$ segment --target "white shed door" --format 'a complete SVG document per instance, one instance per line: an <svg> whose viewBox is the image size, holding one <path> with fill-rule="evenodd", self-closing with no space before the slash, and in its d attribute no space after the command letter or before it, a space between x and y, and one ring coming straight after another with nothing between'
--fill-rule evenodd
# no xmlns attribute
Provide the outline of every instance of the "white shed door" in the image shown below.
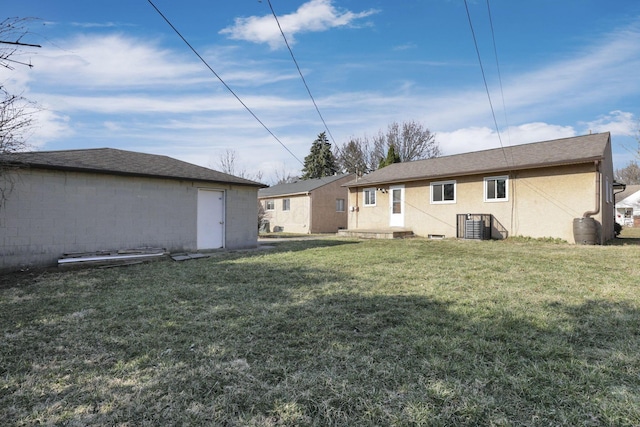
<svg viewBox="0 0 640 427"><path fill-rule="evenodd" d="M224 231L224 192L212 190L198 189L197 214L197 249L214 249L223 247Z"/></svg>

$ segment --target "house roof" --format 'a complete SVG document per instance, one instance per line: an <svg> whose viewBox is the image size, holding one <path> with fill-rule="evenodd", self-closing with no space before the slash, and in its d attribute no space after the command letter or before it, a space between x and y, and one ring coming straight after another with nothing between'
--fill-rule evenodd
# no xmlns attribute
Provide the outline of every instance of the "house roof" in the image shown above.
<svg viewBox="0 0 640 427"><path fill-rule="evenodd" d="M626 199L636 193L640 192L640 185L628 185L624 191L619 193L616 193L615 197L617 201L617 203L615 204L621 203Z"/></svg>
<svg viewBox="0 0 640 427"><path fill-rule="evenodd" d="M402 163L396 163L375 171L347 184L348 188L393 183L490 173L564 165L585 163L603 159L611 136L607 132L595 134L506 147Z"/></svg>
<svg viewBox="0 0 640 427"><path fill-rule="evenodd" d="M0 157L2 161L19 166L27 166L33 168L87 172L172 179L185 179L209 182L228 183L260 187L266 187L263 184L217 171L175 159L167 156L128 151L110 148L25 152L4 154Z"/></svg>
<svg viewBox="0 0 640 427"><path fill-rule="evenodd" d="M267 188L263 188L258 191L258 197L260 198L280 196L301 194L305 194L316 189L336 181L350 176L350 174L340 174L342 175L337 175L319 178L315 179L301 180L291 183L278 184Z"/></svg>

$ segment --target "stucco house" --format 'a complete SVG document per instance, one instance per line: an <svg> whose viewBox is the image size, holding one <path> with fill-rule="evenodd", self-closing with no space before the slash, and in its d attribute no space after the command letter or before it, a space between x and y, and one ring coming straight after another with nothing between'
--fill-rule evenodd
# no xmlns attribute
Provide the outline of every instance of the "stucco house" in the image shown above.
<svg viewBox="0 0 640 427"><path fill-rule="evenodd" d="M335 233L340 229L347 228L347 204L348 190L342 185L354 179L354 174L342 174L317 179L301 180L291 183L285 183L258 190L258 197L265 211L265 220L269 222L270 230L298 233Z"/></svg>
<svg viewBox="0 0 640 427"><path fill-rule="evenodd" d="M349 190L348 230L408 229L418 236L481 238L503 239L510 236L549 237L563 239L572 243L582 243L583 234L589 235L588 244L600 244L614 237L613 171L610 133L601 133L447 156L412 162L393 164L345 184Z"/></svg>
<svg viewBox="0 0 640 427"><path fill-rule="evenodd" d="M624 191L616 194L615 197L616 222L625 227L640 227L640 185L628 185Z"/></svg>
<svg viewBox="0 0 640 427"><path fill-rule="evenodd" d="M6 196L0 210L0 270L20 268L26 266L54 264L63 253L150 247L164 248L171 252L223 248L249 248L257 246L257 190L265 185L164 156L106 148L95 149L17 153L3 155L0 160L5 166L2 172L2 183Z"/></svg>

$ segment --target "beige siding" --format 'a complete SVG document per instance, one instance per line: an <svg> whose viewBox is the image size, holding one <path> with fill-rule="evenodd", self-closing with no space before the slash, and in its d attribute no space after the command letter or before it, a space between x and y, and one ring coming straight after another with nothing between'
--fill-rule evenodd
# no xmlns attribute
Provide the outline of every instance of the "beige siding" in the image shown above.
<svg viewBox="0 0 640 427"><path fill-rule="evenodd" d="M267 200L274 200L274 209L266 211L265 219L269 220L271 232L277 230L294 233L310 233L310 195L298 195L292 196L269 198L263 199L262 203L266 203ZM290 201L289 210L287 211L283 210L283 202L286 198Z"/></svg>
<svg viewBox="0 0 640 427"><path fill-rule="evenodd" d="M210 188L224 191L226 208L226 248L256 247L257 241L257 188L240 186L208 184L185 181L117 176L113 175L25 169L14 175L15 187L0 210L0 270L31 265L53 264L64 253L144 247L161 247L173 251L195 250L196 246L196 213L198 188Z"/></svg>
<svg viewBox="0 0 640 427"><path fill-rule="evenodd" d="M301 233L336 233L339 229L348 227L347 211L349 204L349 190L341 185L353 180L353 175L349 175L315 189L306 194L289 195L276 197L262 197L260 201L265 209L265 219L269 220L271 232L276 227L284 232ZM336 199L344 199L345 209L342 213L336 211ZM283 211L281 202L285 199L290 199L290 211ZM274 202L274 210L266 210L266 204L269 200Z"/></svg>
<svg viewBox="0 0 640 427"><path fill-rule="evenodd" d="M342 187L343 184L352 180L354 176L350 175L342 179L336 181L312 191L311 196L312 210L312 233L335 233L340 229L347 228L348 191L346 187ZM343 212L336 212L336 199L344 199L345 209Z"/></svg>
<svg viewBox="0 0 640 427"><path fill-rule="evenodd" d="M492 231L494 239L512 236L547 237L560 238L573 243L573 219L580 217L586 212L594 209L596 205L595 181L596 177L595 165L582 165L520 171L509 174L509 192L508 201L484 201L484 177L507 175L493 174L443 179L437 181L456 180L456 203L434 204L430 202L430 181L405 183L405 226L419 236L433 234L456 237L457 214L493 214L496 226ZM377 229L389 227L389 194L376 190L376 207L364 207L363 188L350 188L349 206L358 207L349 213L349 229ZM613 205L607 203L603 188L600 212L592 217L602 224L602 239L607 240L612 237L613 217ZM610 164L601 164L601 171L605 177L612 175ZM389 186L378 186L385 189Z"/></svg>

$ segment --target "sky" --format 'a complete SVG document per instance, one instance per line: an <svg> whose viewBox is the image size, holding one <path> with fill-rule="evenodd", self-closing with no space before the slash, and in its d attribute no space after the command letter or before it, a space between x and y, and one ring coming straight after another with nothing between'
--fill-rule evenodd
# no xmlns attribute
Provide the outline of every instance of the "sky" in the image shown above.
<svg viewBox="0 0 640 427"><path fill-rule="evenodd" d="M611 132L615 168L624 168L635 156L640 115L640 3L636 0L466 0L289 0L246 0L224 1L196 0L120 0L79 2L74 0L4 0L1 17L33 17L21 42L41 45L23 50L18 59L33 65L0 69L1 85L41 105L28 141L35 150L62 150L106 147L164 155L219 170L222 158L230 151L235 154L235 173L256 176L269 185L287 174L298 175L312 143L321 132L327 132L333 145L341 146L353 138L371 137L394 122L415 121L434 133L443 155L447 155L598 132ZM278 27L278 22L291 49L295 63Z"/></svg>

